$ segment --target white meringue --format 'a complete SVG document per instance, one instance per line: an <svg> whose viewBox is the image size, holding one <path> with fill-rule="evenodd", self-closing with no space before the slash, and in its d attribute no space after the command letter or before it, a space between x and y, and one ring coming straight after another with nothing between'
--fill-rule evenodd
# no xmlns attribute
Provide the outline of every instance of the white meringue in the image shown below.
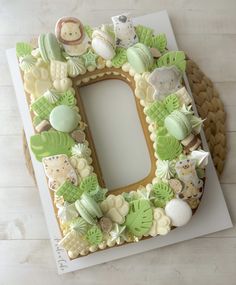
<svg viewBox="0 0 236 285"><path fill-rule="evenodd" d="M84 74L86 72L86 68L82 59L78 57L68 57L67 60L68 60L67 63L68 75L73 78L74 77L78 76L80 74Z"/></svg>
<svg viewBox="0 0 236 285"><path fill-rule="evenodd" d="M192 151L190 155L191 159L195 160L196 161L196 165L201 168L205 168L208 163L209 152L203 151L205 150L195 150L193 151Z"/></svg>

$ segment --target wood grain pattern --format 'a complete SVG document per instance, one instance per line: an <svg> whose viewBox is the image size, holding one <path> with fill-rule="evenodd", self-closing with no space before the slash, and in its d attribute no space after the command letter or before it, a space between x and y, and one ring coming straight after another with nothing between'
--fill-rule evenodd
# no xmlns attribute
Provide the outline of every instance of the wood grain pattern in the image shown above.
<svg viewBox="0 0 236 285"><path fill-rule="evenodd" d="M58 17L68 15L80 17L82 21L94 25L110 21L110 16L125 11L130 11L134 16L164 9L168 9L180 49L187 51L189 56L195 60L203 71L215 84L225 105L227 113L228 134L228 146L229 150L224 172L221 179L225 196L234 224L236 223L235 201L236 197L236 178L235 174L236 164L236 128L235 124L236 104L236 59L235 55L236 37L236 19L235 15L236 5L235 0L181 0L177 1L171 0L120 0L115 2L106 0L72 0L68 2L57 0L8 1L0 0L1 7L0 12L0 116L1 123L0 132L0 151L1 155L0 172L0 199L1 203L0 214L0 285L39 284L111 284L121 284L125 279L125 284L159 284L164 285L205 284L209 285L236 284L236 275L235 271L236 261L235 249L236 245L236 232L235 228L186 242L98 266L62 276L57 275L54 260L42 211L39 198L32 179L28 174L25 165L21 143L21 123L9 74L5 56L5 49L13 46L18 40L30 40L34 35L52 30Z"/></svg>

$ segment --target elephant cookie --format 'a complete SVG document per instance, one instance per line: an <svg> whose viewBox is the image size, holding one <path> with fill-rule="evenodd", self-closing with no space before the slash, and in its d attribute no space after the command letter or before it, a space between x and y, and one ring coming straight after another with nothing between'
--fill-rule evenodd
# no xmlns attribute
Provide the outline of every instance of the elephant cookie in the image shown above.
<svg viewBox="0 0 236 285"><path fill-rule="evenodd" d="M48 178L48 184L50 189L54 191L58 189L58 187L62 185L66 180L68 180L75 185L79 184L78 183L76 172L70 163L68 157L64 154L59 154L61 155L56 155L44 158L42 160L45 173Z"/></svg>
<svg viewBox="0 0 236 285"><path fill-rule="evenodd" d="M182 75L180 71L174 66L170 66L172 67L163 67L154 69L154 70L150 75L148 79L148 81L152 86L155 90L154 94L153 95L153 99L162 99L166 96L177 91L181 85L181 81Z"/></svg>
<svg viewBox="0 0 236 285"><path fill-rule="evenodd" d="M79 19L72 17L64 17L60 19L59 19L55 27L55 33L58 40L63 46L67 54L71 56L79 56L86 52L89 46L89 40L87 36L85 34L84 28L82 24Z"/></svg>

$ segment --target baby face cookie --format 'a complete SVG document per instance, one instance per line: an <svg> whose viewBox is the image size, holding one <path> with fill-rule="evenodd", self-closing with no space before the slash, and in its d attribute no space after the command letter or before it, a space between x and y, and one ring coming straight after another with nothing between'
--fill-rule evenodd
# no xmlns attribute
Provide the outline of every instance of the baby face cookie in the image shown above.
<svg viewBox="0 0 236 285"><path fill-rule="evenodd" d="M120 15L112 17L112 22L113 20L115 34L116 40L116 44L117 46L127 48L133 45L138 42L138 38L136 34L135 29L133 25L132 21L128 15L127 14L123 14L121 15Z"/></svg>
<svg viewBox="0 0 236 285"><path fill-rule="evenodd" d="M62 184L67 180L68 180L76 186L78 182L76 173L74 169L71 165L67 156L63 154L59 155L56 155L44 158L42 160L46 176L48 177L48 184L50 189L54 191Z"/></svg>
<svg viewBox="0 0 236 285"><path fill-rule="evenodd" d="M176 91L180 86L182 76L180 71L174 66L170 66L172 67L166 67L156 68L150 75L148 79L148 82L152 85L155 90L154 95L153 93L154 99L163 99L165 96L170 94Z"/></svg>

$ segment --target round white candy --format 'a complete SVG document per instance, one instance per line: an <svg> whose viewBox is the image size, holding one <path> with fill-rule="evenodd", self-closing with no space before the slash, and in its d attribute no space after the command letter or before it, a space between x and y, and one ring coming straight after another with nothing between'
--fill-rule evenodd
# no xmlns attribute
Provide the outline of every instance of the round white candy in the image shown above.
<svg viewBox="0 0 236 285"><path fill-rule="evenodd" d="M167 203L165 209L166 215L171 218L172 224L174 226L179 227L184 225L188 223L190 220L192 216L192 211L188 203L180 199L173 199Z"/></svg>

